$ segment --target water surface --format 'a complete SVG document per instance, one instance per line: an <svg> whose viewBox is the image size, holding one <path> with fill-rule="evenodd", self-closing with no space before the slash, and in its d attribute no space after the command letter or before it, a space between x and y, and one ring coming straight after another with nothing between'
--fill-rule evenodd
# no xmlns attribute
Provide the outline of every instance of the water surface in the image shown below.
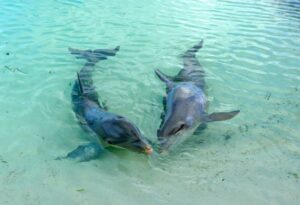
<svg viewBox="0 0 300 205"><path fill-rule="evenodd" d="M210 0L139 0L105 0L101 1L65 0L47 1L13 0L7 1L1 0L0 5L0 114L1 127L0 132L0 204L123 204L280 204L299 204L300 194L300 125L300 5L299 1L277 0L244 1ZM140 127L151 141L156 141L156 130L159 125L165 86L154 74L154 69L159 68L167 74L176 74L182 66L179 56L200 39L204 39L204 47L197 55L207 74L206 78L210 112L240 109L241 113L231 121L211 123L205 131L192 137L169 155L149 157L123 150L110 150L97 160L84 163L54 160L80 145L88 142L88 136L78 125L71 107L70 94L73 82L84 61L76 59L68 53L67 47L87 49L110 48L120 45L121 49L116 56L97 64L94 81L101 100L105 100L111 111L126 116Z"/></svg>

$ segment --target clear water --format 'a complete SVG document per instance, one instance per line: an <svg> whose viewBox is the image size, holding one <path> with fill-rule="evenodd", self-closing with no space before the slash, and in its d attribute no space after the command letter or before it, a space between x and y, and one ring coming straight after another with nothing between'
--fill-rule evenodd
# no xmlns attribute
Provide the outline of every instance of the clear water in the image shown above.
<svg viewBox="0 0 300 205"><path fill-rule="evenodd" d="M300 2L284 0L245 1L209 0L154 0L150 1L121 0L86 1L80 0L33 1L27 0L0 0L0 114L0 204L143 204L300 204L300 198L300 57ZM72 81L85 61L76 59L68 53L67 48L109 48L120 45L121 49L117 56L98 64L94 77L97 89L102 100L106 100L110 110L128 117L140 127L148 138L155 142L165 87L154 74L154 69L158 68L169 74L176 74L181 67L180 54L200 39L204 39L204 48L197 54L206 71L210 104L209 111L227 111L240 108L241 113L231 121L213 123L200 135L193 136L169 155L149 157L123 150L111 150L98 159L85 163L77 163L70 161L55 161L56 157L64 155L81 144L88 142L87 134L79 127L71 108L70 96Z"/></svg>

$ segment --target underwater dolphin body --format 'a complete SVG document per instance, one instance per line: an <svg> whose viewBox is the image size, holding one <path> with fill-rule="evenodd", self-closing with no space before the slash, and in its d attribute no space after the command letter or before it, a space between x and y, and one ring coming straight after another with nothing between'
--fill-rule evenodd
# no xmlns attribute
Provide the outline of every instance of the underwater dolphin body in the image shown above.
<svg viewBox="0 0 300 205"><path fill-rule="evenodd" d="M191 135L199 128L203 127L209 122L227 120L232 118L238 114L239 110L228 112L222 112L207 114L207 102L204 90L205 90L204 71L196 57L196 53L203 46L203 40L182 54L183 62L183 67L178 74L174 77L167 76L157 69L155 72L160 79L167 84L167 96L164 100L164 112L162 115L162 122L157 132L159 142L161 151L166 151L184 141L187 137Z"/></svg>
<svg viewBox="0 0 300 205"><path fill-rule="evenodd" d="M99 102L97 93L93 85L92 74L95 68L95 65L98 61L107 59L110 56L115 56L120 47L116 47L115 49L80 50L69 48L69 51L77 57L75 58L83 58L87 60L85 64L77 74L77 79L74 84L72 92L72 99L73 109L82 127L90 132L97 141L86 145L82 145L67 155L66 158L71 158L80 161L87 161L97 157L101 152L102 145L118 147L128 149L137 152L148 154L152 154L152 149L151 147L137 126L136 126L125 117L107 111L105 107Z"/></svg>

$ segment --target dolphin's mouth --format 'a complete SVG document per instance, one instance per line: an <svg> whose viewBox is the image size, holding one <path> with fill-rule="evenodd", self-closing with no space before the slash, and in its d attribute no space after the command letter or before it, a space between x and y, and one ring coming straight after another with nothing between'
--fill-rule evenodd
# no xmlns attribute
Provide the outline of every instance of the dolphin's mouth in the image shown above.
<svg viewBox="0 0 300 205"><path fill-rule="evenodd" d="M184 124L182 124L182 125L173 130L168 136L162 136L158 137L159 142L160 146L160 150L159 148L160 153L165 152L171 151L173 149L184 142L184 141L192 135L195 130L197 126L189 127Z"/></svg>
<svg viewBox="0 0 300 205"><path fill-rule="evenodd" d="M183 131L187 129L186 125L182 124L180 126L175 128L172 130L166 135L162 134L162 130L160 128L158 131L158 137L159 141L166 141L166 138L172 138L173 136L177 136L183 133Z"/></svg>
<svg viewBox="0 0 300 205"><path fill-rule="evenodd" d="M178 127L171 131L170 135L169 133L170 137L172 135L179 135L181 132L182 131L184 130L186 126L183 124L181 125L179 126L181 127Z"/></svg>

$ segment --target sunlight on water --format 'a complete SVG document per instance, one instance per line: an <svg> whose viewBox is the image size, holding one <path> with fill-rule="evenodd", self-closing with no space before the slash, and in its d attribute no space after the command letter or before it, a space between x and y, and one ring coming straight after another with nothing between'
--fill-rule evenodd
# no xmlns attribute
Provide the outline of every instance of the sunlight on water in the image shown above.
<svg viewBox="0 0 300 205"><path fill-rule="evenodd" d="M258 1L226 0L167 0L139 1L129 0L119 1L113 0L93 1L73 0L37 1L1 0L0 5L0 94L0 118L1 122L0 139L0 204L154 204L299 204L300 194L300 125L300 2L296 0L262 0ZM125 116L138 125L148 139L157 143L156 131L160 124L160 116L163 109L162 99L165 94L165 85L154 75L154 69L158 68L171 75L176 74L182 66L179 55L203 38L205 46L198 52L197 57L205 69L210 112L240 109L241 113L232 120L212 123L200 134L191 137L168 155L155 154L149 158L143 155L123 150L109 149L99 159L83 163L77 163L66 160L59 161L54 159L69 152L78 146L89 142L88 134L81 129L72 110L70 94L77 73L85 60L77 60L69 54L68 47L85 49L112 48L120 44L121 49L116 56L97 64L93 79L101 101L107 101L108 110Z"/></svg>

